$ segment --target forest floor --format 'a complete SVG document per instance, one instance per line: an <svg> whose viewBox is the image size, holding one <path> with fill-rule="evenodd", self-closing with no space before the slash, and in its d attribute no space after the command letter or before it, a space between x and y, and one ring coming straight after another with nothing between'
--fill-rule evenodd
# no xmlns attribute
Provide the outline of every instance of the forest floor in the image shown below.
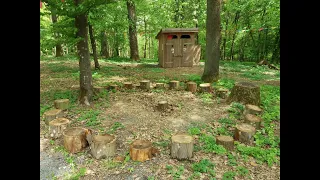
<svg viewBox="0 0 320 180"><path fill-rule="evenodd" d="M201 83L201 77L203 70L203 65L187 68L174 68L165 69L157 67L156 63L144 61L140 63L129 63L116 60L99 60L101 70L93 70L93 86L105 86L112 83L120 85L128 80L138 85L140 80L147 79L153 83L160 82L167 83L172 80L177 80L181 81L179 90L163 90L153 89L145 91L139 89L112 91L101 93L95 97L91 107L77 106L78 90L71 87L79 84L79 77L78 62L74 57L58 58L51 58L47 57L40 60L40 179L95 179L118 180L157 179L161 180L180 179L256 179L271 180L280 179L280 71L274 70L247 62L221 62L220 69L220 80L211 86L216 87L224 87L231 90L235 82L244 81L253 82L261 86L261 106L264 110L263 119L263 128L257 132L254 146L246 146L237 142L234 151L230 152L216 148L214 136L219 135L233 135L234 125L243 121L242 113L244 105L237 103L228 104L211 94L191 93L184 90L184 83L191 81ZM53 109L53 100L69 98L72 106L66 111L66 118L72 121L71 126L88 127L98 133L108 133L117 136L117 149L115 157L101 160L94 159L87 148L82 152L75 154L70 154L63 148L62 139L52 140L48 137L48 127L43 120L43 113L48 110ZM178 161L170 158L170 137L177 132L187 132L195 137L195 151L191 160ZM136 162L129 159L129 144L137 139L150 140L159 151L155 157L145 162ZM161 113L155 110L157 102L165 99L171 106L171 110L166 113ZM119 162L113 159L123 159Z"/></svg>

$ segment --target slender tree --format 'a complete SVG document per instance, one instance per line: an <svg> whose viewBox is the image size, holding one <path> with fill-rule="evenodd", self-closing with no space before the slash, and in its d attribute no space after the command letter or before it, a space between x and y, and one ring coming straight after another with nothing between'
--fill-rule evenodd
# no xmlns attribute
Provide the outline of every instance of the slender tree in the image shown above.
<svg viewBox="0 0 320 180"><path fill-rule="evenodd" d="M56 53L55 52L56 57L60 57L63 56L63 49L61 43L58 42L55 47ZM51 14L53 26L57 23L58 19L56 12L56 11L52 9L51 12ZM56 31L54 34L56 39L57 41L59 36L59 35Z"/></svg>
<svg viewBox="0 0 320 180"><path fill-rule="evenodd" d="M137 61L140 59L139 56L138 46L137 35L136 25L137 19L136 15L135 4L133 0L127 0L128 19L129 23L129 33L130 51L130 59Z"/></svg>
<svg viewBox="0 0 320 180"><path fill-rule="evenodd" d="M206 30L206 58L204 70L203 74L201 79L205 82L206 82L210 83L218 80L219 76L219 68L220 50L219 45L220 33L220 0L207 0L207 9Z"/></svg>
<svg viewBox="0 0 320 180"><path fill-rule="evenodd" d="M89 22L88 24L89 26L89 30L90 40L93 52L94 60L95 69L100 69L100 67L97 56L96 43L95 39L92 25Z"/></svg>

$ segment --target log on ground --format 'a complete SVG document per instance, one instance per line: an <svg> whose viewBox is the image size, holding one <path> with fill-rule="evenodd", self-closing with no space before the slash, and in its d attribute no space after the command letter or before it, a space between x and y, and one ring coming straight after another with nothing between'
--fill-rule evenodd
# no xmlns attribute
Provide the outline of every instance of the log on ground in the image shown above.
<svg viewBox="0 0 320 180"><path fill-rule="evenodd" d="M171 139L171 157L179 160L188 159L192 158L193 155L194 141L193 137L187 134L175 134L177 135L173 135Z"/></svg>
<svg viewBox="0 0 320 180"><path fill-rule="evenodd" d="M51 109L53 110L46 111L43 116L44 116L45 124L48 125L49 125L49 122L57 118L63 117L64 116L64 112L60 109Z"/></svg>
<svg viewBox="0 0 320 180"><path fill-rule="evenodd" d="M222 136L217 136L216 139L216 143L219 145L221 145L226 149L230 151L234 150L234 141L233 137L229 136L225 136L221 135Z"/></svg>
<svg viewBox="0 0 320 180"><path fill-rule="evenodd" d="M246 114L244 117L244 122L253 126L258 130L258 128L259 130L261 126L261 122L262 120L259 116L251 114Z"/></svg>
<svg viewBox="0 0 320 180"><path fill-rule="evenodd" d="M55 100L54 103L54 107L57 109L65 110L69 108L69 99L57 99L59 100Z"/></svg>
<svg viewBox="0 0 320 180"><path fill-rule="evenodd" d="M236 126L234 134L234 140L239 141L248 145L250 145L252 144L254 140L254 136L256 129L251 125L246 123L242 123L237 125Z"/></svg>
<svg viewBox="0 0 320 180"><path fill-rule="evenodd" d="M87 140L90 146L91 153L93 157L97 159L101 159L111 157L115 155L116 149L116 140L115 136L107 134L101 135L93 135L89 134L91 135L87 135ZM93 137L90 137L91 136Z"/></svg>
<svg viewBox="0 0 320 180"><path fill-rule="evenodd" d="M66 150L70 153L77 153L81 151L86 147L88 146L87 136L88 132L88 130L84 128L80 127L74 127L66 129L63 133L63 143Z"/></svg>
<svg viewBox="0 0 320 180"><path fill-rule="evenodd" d="M153 150L152 143L150 141L144 140L135 140L132 144L131 142L129 153L132 160L137 161L143 162L152 158L152 148Z"/></svg>
<svg viewBox="0 0 320 180"><path fill-rule="evenodd" d="M191 92L194 93L197 91L197 84L194 82L187 82L187 86L186 90Z"/></svg>
<svg viewBox="0 0 320 180"><path fill-rule="evenodd" d="M69 119L65 118L57 118L49 122L49 134L52 139L56 139L60 137L63 133L63 132L71 122L70 123Z"/></svg>
<svg viewBox="0 0 320 180"><path fill-rule="evenodd" d="M179 81L170 81L169 84L169 89L178 89L179 87Z"/></svg>
<svg viewBox="0 0 320 180"><path fill-rule="evenodd" d="M250 104L246 104L245 107L245 109L243 113L244 115L248 114L261 115L262 113L262 109L259 107L255 105Z"/></svg>
<svg viewBox="0 0 320 180"><path fill-rule="evenodd" d="M227 99L227 103L236 102L242 103L245 104L250 104L259 106L260 104L260 86L258 86L252 83L248 82L237 82L232 89L230 94L228 98Z"/></svg>

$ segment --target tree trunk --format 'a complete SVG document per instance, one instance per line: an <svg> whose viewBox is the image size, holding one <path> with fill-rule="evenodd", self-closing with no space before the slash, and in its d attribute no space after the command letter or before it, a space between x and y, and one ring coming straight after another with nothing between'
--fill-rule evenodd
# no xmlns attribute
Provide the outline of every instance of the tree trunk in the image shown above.
<svg viewBox="0 0 320 180"><path fill-rule="evenodd" d="M102 135L94 135L88 134L86 140L87 138L88 143L89 143L92 156L97 159L101 159L111 157L115 155L116 151L116 140L115 136L106 134Z"/></svg>
<svg viewBox="0 0 320 180"><path fill-rule="evenodd" d="M77 29L77 37L81 38L77 43L77 47L79 59L80 73L80 89L79 102L80 104L84 104L89 106L91 102L93 93L92 82L92 76L90 64L90 58L88 45L88 41L87 18L86 14L80 14L75 17L75 25ZM79 6L83 0L74 0L76 6Z"/></svg>
<svg viewBox="0 0 320 180"><path fill-rule="evenodd" d="M261 101L260 100L260 86L258 86L252 83L248 82L237 82L232 89L230 94L228 98L227 99L227 103L235 102L239 102L245 104L250 104L259 106Z"/></svg>
<svg viewBox="0 0 320 180"><path fill-rule="evenodd" d="M97 56L96 43L95 39L92 25L88 22L89 28L89 30L90 40L93 52L94 59L95 69L100 69L100 67Z"/></svg>
<svg viewBox="0 0 320 180"><path fill-rule="evenodd" d="M101 54L100 52L101 56L102 56L106 58L109 58L108 43L107 36L105 31L101 31Z"/></svg>
<svg viewBox="0 0 320 180"><path fill-rule="evenodd" d="M57 118L63 117L64 116L64 112L60 109L51 109L53 110L46 111L43 116L44 116L46 126L47 125L49 125L49 122Z"/></svg>
<svg viewBox="0 0 320 180"><path fill-rule="evenodd" d="M260 44L261 31L258 31L258 35L257 46L257 58L258 56L257 60L258 62L261 58L261 55L260 57L261 53L261 42ZM266 13L266 7L264 7L264 8L261 19L261 25L265 24L264 23L264 17Z"/></svg>
<svg viewBox="0 0 320 180"><path fill-rule="evenodd" d="M201 78L204 82L212 83L213 82L218 80L219 76L219 65L220 53L219 55L220 49L219 43L220 33L220 0L207 0L207 5L206 34L206 60L203 74Z"/></svg>
<svg viewBox="0 0 320 180"><path fill-rule="evenodd" d="M146 58L147 44L147 26L145 16L144 17L144 29L145 35L144 33L145 37L144 35L145 38L144 51L144 58Z"/></svg>
<svg viewBox="0 0 320 180"><path fill-rule="evenodd" d="M56 139L60 137L63 133L63 132L71 122L70 123L69 119L65 118L58 118L56 119L55 119L49 122L49 133L51 138Z"/></svg>
<svg viewBox="0 0 320 180"><path fill-rule="evenodd" d="M66 129L63 133L63 143L66 150L70 153L77 153L81 151L86 147L88 146L87 136L88 132L88 130L84 128L80 127L71 127L73 128ZM76 1L78 0L74 0Z"/></svg>
<svg viewBox="0 0 320 180"><path fill-rule="evenodd" d="M152 158L152 148L153 150L152 143L150 141L144 140L135 140L130 146L130 150L129 152L130 156L133 161L138 161L143 162Z"/></svg>
<svg viewBox="0 0 320 180"><path fill-rule="evenodd" d="M139 58L138 43L137 38L136 23L137 19L136 15L135 6L134 0L127 0L128 17L129 23L129 33L130 51L130 59L137 61L141 58Z"/></svg>
<svg viewBox="0 0 320 180"><path fill-rule="evenodd" d="M61 44L59 43L57 43L56 46L55 51L56 49L56 54L55 52L56 57L59 57L63 56L63 49ZM53 25L54 27L55 23L57 23L57 16L55 10L52 10L51 13ZM58 33L55 32L55 34L54 32L56 40L58 40Z"/></svg>
<svg viewBox="0 0 320 180"><path fill-rule="evenodd" d="M238 21L240 17L240 11L237 11L235 15L234 23L235 25L235 30L233 34L231 47L230 51L231 61L235 60L234 59L234 43L237 33Z"/></svg>
<svg viewBox="0 0 320 180"><path fill-rule="evenodd" d="M194 141L193 137L189 135L185 134L175 134L177 135L173 135L171 139L171 157L180 160L184 159L188 159L192 158L193 155Z"/></svg>
<svg viewBox="0 0 320 180"><path fill-rule="evenodd" d="M70 105L69 101L70 103L69 99L57 99L59 100L55 100L54 103L54 107L57 109L65 110L69 108L69 103Z"/></svg>
<svg viewBox="0 0 320 180"><path fill-rule="evenodd" d="M274 63L276 61L278 63L280 59L280 27L278 32L277 30L277 32L275 40L274 47L271 60L271 63Z"/></svg>

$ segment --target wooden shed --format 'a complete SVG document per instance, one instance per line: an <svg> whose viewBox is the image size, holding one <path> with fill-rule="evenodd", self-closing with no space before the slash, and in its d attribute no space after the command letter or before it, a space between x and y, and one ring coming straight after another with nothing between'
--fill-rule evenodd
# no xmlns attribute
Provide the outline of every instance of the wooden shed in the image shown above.
<svg viewBox="0 0 320 180"><path fill-rule="evenodd" d="M196 36L199 30L198 28L165 28L160 30L156 37L159 41L158 56L159 61L159 65L164 68L185 67L191 67L194 65L199 63L200 59L201 48L200 45L196 44Z"/></svg>

